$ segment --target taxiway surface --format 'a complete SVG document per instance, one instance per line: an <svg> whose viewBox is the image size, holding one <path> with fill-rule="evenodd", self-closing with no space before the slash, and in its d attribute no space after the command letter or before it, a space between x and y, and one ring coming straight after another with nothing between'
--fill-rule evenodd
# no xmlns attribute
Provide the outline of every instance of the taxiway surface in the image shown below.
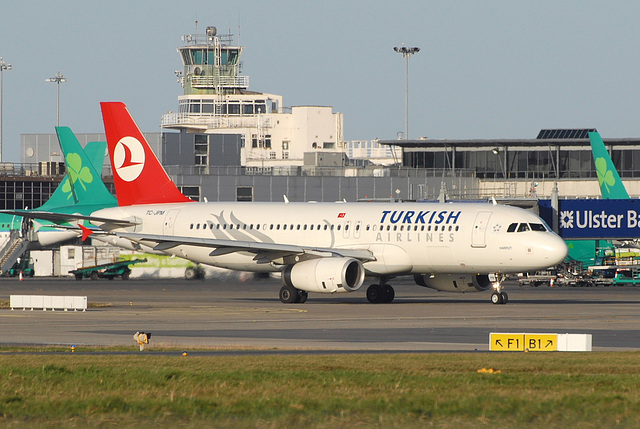
<svg viewBox="0 0 640 429"><path fill-rule="evenodd" d="M505 289L511 298L506 306L490 304L490 292L459 295L433 291L416 286L408 281L395 281L396 299L392 304L369 304L365 297L366 285L355 293L330 295L310 294L306 304L282 304L277 297L281 284L278 279L240 280L234 279L191 281L179 279L82 280L52 278L0 279L0 299L8 300L10 295L60 295L87 296L90 304L97 305L85 312L0 309L0 344L111 345L134 345L132 336L137 331L152 332L151 350L154 345L188 347L218 347L372 351L448 351L489 350L489 332L566 333L590 333L593 337L593 350L640 350L640 288L631 286L587 288L542 288L522 287L510 282Z"/></svg>

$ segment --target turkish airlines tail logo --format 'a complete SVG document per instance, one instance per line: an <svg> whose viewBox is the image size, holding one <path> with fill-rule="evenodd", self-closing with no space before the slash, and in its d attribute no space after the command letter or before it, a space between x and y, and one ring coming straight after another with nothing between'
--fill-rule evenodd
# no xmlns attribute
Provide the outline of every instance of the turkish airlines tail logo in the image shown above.
<svg viewBox="0 0 640 429"><path fill-rule="evenodd" d="M140 141L133 137L124 137L118 141L114 150L113 159L114 157L114 167L116 172L121 179L127 182L131 182L138 178L144 168L145 156L145 151Z"/></svg>

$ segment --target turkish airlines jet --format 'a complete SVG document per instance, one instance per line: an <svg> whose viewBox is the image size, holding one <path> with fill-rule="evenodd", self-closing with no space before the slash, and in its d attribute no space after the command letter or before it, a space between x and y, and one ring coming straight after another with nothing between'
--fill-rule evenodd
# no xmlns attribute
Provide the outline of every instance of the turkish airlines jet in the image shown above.
<svg viewBox="0 0 640 429"><path fill-rule="evenodd" d="M106 101L101 105L119 207L97 210L91 216L92 223L121 238L199 263L236 270L259 272L281 272L284 285L280 292L280 300L286 303L305 302L309 292L328 293L357 291L367 277L378 278L367 290L368 301L376 303L393 301L395 293L388 280L400 276L413 276L418 285L442 291L459 292L485 291L492 287L492 275L496 276L491 301L496 304L506 303L508 299L500 284L505 274L543 269L562 262L569 251L563 240L549 229L541 219L529 211L513 207L481 203L275 203L193 202L179 192L157 159L123 103Z"/></svg>

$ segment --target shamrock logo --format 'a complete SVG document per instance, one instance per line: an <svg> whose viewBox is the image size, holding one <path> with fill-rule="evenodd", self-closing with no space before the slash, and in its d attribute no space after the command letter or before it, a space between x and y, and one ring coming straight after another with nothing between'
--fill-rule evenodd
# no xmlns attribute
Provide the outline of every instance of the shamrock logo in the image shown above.
<svg viewBox="0 0 640 429"><path fill-rule="evenodd" d="M71 193L71 186L76 184L77 181L86 192L87 189L85 184L93 183L93 176L88 167L82 165L82 158L76 153L69 153L66 159L68 170L68 179L63 186L63 191L67 193ZM69 194L68 199L72 196Z"/></svg>
<svg viewBox="0 0 640 429"><path fill-rule="evenodd" d="M612 171L607 169L607 162L604 158L600 157L595 160L596 170L599 184L602 189L603 183L608 193L610 191L609 186L613 186L615 183L615 178Z"/></svg>

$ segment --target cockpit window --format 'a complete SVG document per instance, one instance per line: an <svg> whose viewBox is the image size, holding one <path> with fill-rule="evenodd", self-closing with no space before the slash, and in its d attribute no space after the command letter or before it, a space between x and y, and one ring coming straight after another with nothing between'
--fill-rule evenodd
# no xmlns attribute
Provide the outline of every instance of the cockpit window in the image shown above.
<svg viewBox="0 0 640 429"><path fill-rule="evenodd" d="M525 223L521 223L518 228L518 232L523 232L528 231L530 230L529 225Z"/></svg>
<svg viewBox="0 0 640 429"><path fill-rule="evenodd" d="M508 226L507 232L512 233L510 232L515 232L517 228L518 224L517 223L513 223Z"/></svg>
<svg viewBox="0 0 640 429"><path fill-rule="evenodd" d="M546 230L545 226L543 224L535 223L531 223L530 226L532 231L538 231L545 232Z"/></svg>

